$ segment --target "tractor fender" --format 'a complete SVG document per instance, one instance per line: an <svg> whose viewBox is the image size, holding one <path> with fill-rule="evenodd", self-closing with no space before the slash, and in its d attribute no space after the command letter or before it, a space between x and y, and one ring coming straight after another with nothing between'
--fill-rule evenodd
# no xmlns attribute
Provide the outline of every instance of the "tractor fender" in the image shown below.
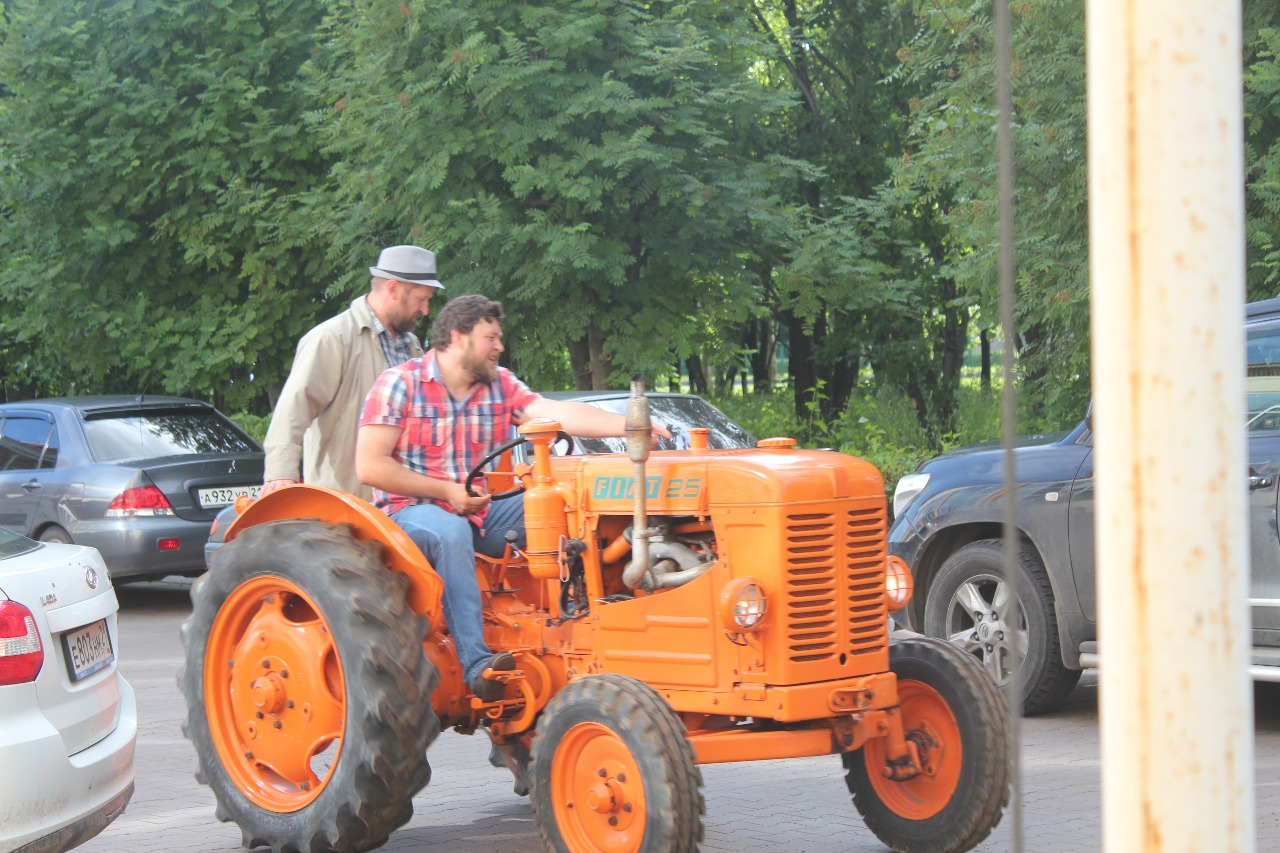
<svg viewBox="0 0 1280 853"><path fill-rule="evenodd" d="M297 484L282 488L256 499L237 499L236 508L239 514L224 534L228 543L245 529L260 524L282 520L314 519L328 523L349 525L357 540L375 540L383 544L382 561L386 567L406 575L410 582L407 598L413 610L427 617L433 631L441 624L443 582L409 536L385 514L359 498L341 491L308 484Z"/></svg>

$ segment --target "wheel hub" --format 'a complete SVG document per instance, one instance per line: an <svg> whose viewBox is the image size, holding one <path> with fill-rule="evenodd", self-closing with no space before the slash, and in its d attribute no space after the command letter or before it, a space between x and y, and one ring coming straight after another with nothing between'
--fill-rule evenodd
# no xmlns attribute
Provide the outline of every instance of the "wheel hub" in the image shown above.
<svg viewBox="0 0 1280 853"><path fill-rule="evenodd" d="M283 680L278 673L272 672L265 676L255 679L251 685L252 700L262 714L278 715L286 707L287 691Z"/></svg>

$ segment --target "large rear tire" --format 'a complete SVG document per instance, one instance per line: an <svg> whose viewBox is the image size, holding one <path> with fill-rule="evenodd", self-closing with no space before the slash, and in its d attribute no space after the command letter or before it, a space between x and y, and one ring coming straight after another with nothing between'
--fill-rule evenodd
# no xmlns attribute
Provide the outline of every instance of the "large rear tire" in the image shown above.
<svg viewBox="0 0 1280 853"><path fill-rule="evenodd" d="M1074 689L1082 672L1067 668L1063 660L1052 587L1042 562L1034 551L1026 547L1020 549L1017 561L1019 595L1013 594L1004 578L1002 543L998 540L983 540L967 544L945 561L929 589L925 609L925 634L947 640L977 658L1001 687L1006 689L1015 659L1021 663L1021 689L1024 715L1033 715L1054 709Z"/></svg>
<svg viewBox="0 0 1280 853"><path fill-rule="evenodd" d="M888 848L915 853L956 853L972 849L998 824L1008 797L1009 781L1006 704L992 681L971 656L940 640L920 637L897 642L890 648L890 667L897 677L899 705L905 736L918 747L926 773L899 782L882 775L887 759L882 739L870 739L859 751L843 754L847 785L868 827Z"/></svg>
<svg viewBox="0 0 1280 853"><path fill-rule="evenodd" d="M606 674L582 678L566 686L548 704L532 745L530 793L537 828L548 850L570 853L693 853L702 839L705 806L700 790L702 779L683 725L668 703L648 685L630 677Z"/></svg>
<svg viewBox="0 0 1280 853"><path fill-rule="evenodd" d="M310 521L278 521L251 527L215 552L211 569L192 586L193 614L181 627L187 660L178 677L189 710L183 730L198 752L198 780L210 786L217 799L216 818L240 825L244 847L270 846L274 852L369 851L412 816L411 799L430 779L425 753L440 731L430 698L439 676L422 651L428 622L406 604L407 578L382 566L376 543L356 541L347 528Z"/></svg>

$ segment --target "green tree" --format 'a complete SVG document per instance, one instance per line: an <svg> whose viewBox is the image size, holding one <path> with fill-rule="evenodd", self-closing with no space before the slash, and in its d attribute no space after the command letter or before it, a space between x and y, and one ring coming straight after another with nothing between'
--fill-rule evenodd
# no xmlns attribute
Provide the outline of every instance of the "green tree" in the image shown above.
<svg viewBox="0 0 1280 853"><path fill-rule="evenodd" d="M1027 393L1040 416L1051 420L1080 417L1089 393L1089 378L1084 33L1083 0L1032 0L1012 4L1012 73L1017 275L1017 345ZM936 209L946 233L937 260L941 274L955 281L957 298L976 307L987 327L998 314L998 217L994 33L989 4L965 0L938 0L919 4L921 31L901 53L906 74L934 81L927 94L912 104L912 152L900 163L894 178L899 190Z"/></svg>
<svg viewBox="0 0 1280 853"><path fill-rule="evenodd" d="M937 372L930 360L943 346L930 347L921 316L940 315L960 329L943 338L957 367L963 347L963 314L940 288L932 246L941 238L934 209L911 198L895 199L885 186L908 147L909 104L932 83L928 78L898 74L900 48L912 37L916 25L909 3L862 0L753 0L751 17L774 47L766 56L764 75L771 86L795 92L793 105L774 120L787 154L814 167L800 172L782 197L796 209L798 220L785 231L762 232L756 249L772 262L769 280L780 335L787 341L798 418L818 416L826 423L843 414L864 364L873 367L877 379L914 392L922 421L930 421L925 390Z"/></svg>
<svg viewBox="0 0 1280 853"><path fill-rule="evenodd" d="M438 250L448 293L477 292L504 299L510 309L507 325L522 372L533 381L572 381L580 388L616 384L636 369L658 377L748 316L759 296L739 236L786 164L767 157L747 158L741 142L778 103L747 72L759 54L739 13L715 3L671 4L593 0L512 3L486 0L380 2L345 0L328 22L329 41L312 66L316 91L329 108L314 117L333 157L336 196L317 196L311 210L328 216L337 256L355 262L379 242L406 238Z"/></svg>
<svg viewBox="0 0 1280 853"><path fill-rule="evenodd" d="M1248 292L1251 299L1271 298L1280 295L1280 30L1275 26L1280 20L1280 5L1272 0L1251 0L1244 5L1244 86L1246 185L1246 226L1248 246Z"/></svg>
<svg viewBox="0 0 1280 853"><path fill-rule="evenodd" d="M297 336L326 308L318 282L329 279L321 233L308 232L290 197L324 179L327 161L301 123L306 100L295 80L325 10L325 0L99 0L12 0L0 47L0 76L5 92L0 114L0 199L5 225L0 235L0 356L7 385L24 393L117 391L194 394L235 410L266 406L281 381Z"/></svg>

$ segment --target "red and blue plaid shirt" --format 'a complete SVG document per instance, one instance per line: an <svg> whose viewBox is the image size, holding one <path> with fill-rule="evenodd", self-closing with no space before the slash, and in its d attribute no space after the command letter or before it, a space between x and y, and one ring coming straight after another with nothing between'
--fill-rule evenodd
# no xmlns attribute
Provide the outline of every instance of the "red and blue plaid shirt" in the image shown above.
<svg viewBox="0 0 1280 853"><path fill-rule="evenodd" d="M510 437L511 431L530 404L541 398L505 368L498 368L498 379L490 384L473 383L464 401L453 400L441 376L433 349L421 356L383 371L367 397L359 424L393 425L401 428L401 435L392 456L410 470L443 480L461 483L480 460ZM375 488L374 504L388 514L425 499L393 494ZM430 501L453 512L454 508L443 500ZM473 518L479 524L483 513Z"/></svg>

